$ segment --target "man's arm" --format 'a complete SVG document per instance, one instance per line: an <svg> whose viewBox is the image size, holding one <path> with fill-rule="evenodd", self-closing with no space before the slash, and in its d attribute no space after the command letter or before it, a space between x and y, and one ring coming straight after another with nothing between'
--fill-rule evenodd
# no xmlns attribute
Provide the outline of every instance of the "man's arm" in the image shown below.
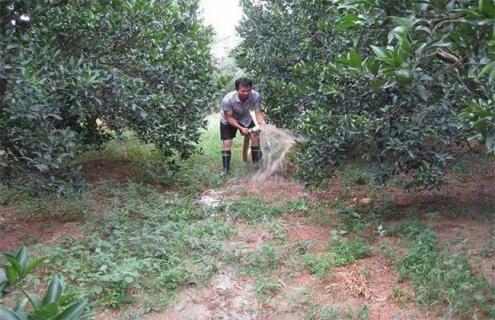
<svg viewBox="0 0 495 320"><path fill-rule="evenodd" d="M240 131L242 135L248 135L249 133L249 129L246 128L241 126L235 118L233 114L233 111L224 111L224 114L227 120L230 125L236 128Z"/></svg>

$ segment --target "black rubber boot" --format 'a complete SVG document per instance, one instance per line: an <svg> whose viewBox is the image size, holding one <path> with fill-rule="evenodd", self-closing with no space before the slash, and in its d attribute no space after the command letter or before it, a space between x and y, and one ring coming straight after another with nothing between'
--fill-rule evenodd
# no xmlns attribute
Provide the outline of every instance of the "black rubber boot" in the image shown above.
<svg viewBox="0 0 495 320"><path fill-rule="evenodd" d="M251 153L252 159L254 166L254 168L258 170L259 169L261 168L261 164L262 152L259 146L251 146Z"/></svg>
<svg viewBox="0 0 495 320"><path fill-rule="evenodd" d="M231 151L224 151L226 150L222 151L223 169L222 175L226 175L229 173L230 167L231 155Z"/></svg>

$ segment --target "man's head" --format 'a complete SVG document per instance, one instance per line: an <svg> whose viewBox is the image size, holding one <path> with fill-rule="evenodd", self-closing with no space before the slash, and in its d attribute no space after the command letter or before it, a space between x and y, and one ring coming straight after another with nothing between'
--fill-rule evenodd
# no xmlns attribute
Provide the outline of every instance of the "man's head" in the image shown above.
<svg viewBox="0 0 495 320"><path fill-rule="evenodd" d="M238 94L240 100L243 101L247 100L250 96L253 84L251 80L243 77L238 79L235 82L235 87Z"/></svg>

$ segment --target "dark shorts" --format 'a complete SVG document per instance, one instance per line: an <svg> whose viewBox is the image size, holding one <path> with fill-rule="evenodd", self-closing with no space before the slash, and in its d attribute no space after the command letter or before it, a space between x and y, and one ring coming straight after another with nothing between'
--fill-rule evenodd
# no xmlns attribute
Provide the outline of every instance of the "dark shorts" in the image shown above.
<svg viewBox="0 0 495 320"><path fill-rule="evenodd" d="M220 123L220 134L221 140L229 140L234 138L238 129L228 124L229 125L223 124L221 121ZM251 128L255 127L255 125L254 121L251 121L251 122L247 128ZM241 124L240 124L241 126L243 125Z"/></svg>

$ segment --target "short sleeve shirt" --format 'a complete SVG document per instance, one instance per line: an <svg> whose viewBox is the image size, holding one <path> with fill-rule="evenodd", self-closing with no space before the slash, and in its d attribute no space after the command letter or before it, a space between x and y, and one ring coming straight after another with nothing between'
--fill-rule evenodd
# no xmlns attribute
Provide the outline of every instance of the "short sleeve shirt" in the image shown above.
<svg viewBox="0 0 495 320"><path fill-rule="evenodd" d="M220 121L224 124L229 124L224 113L226 111L233 111L234 118L244 127L248 127L252 121L250 111L261 107L262 100L260 94L256 91L252 90L250 96L246 101L242 102L240 100L237 91L233 91L227 94L223 99L221 105L221 117Z"/></svg>

